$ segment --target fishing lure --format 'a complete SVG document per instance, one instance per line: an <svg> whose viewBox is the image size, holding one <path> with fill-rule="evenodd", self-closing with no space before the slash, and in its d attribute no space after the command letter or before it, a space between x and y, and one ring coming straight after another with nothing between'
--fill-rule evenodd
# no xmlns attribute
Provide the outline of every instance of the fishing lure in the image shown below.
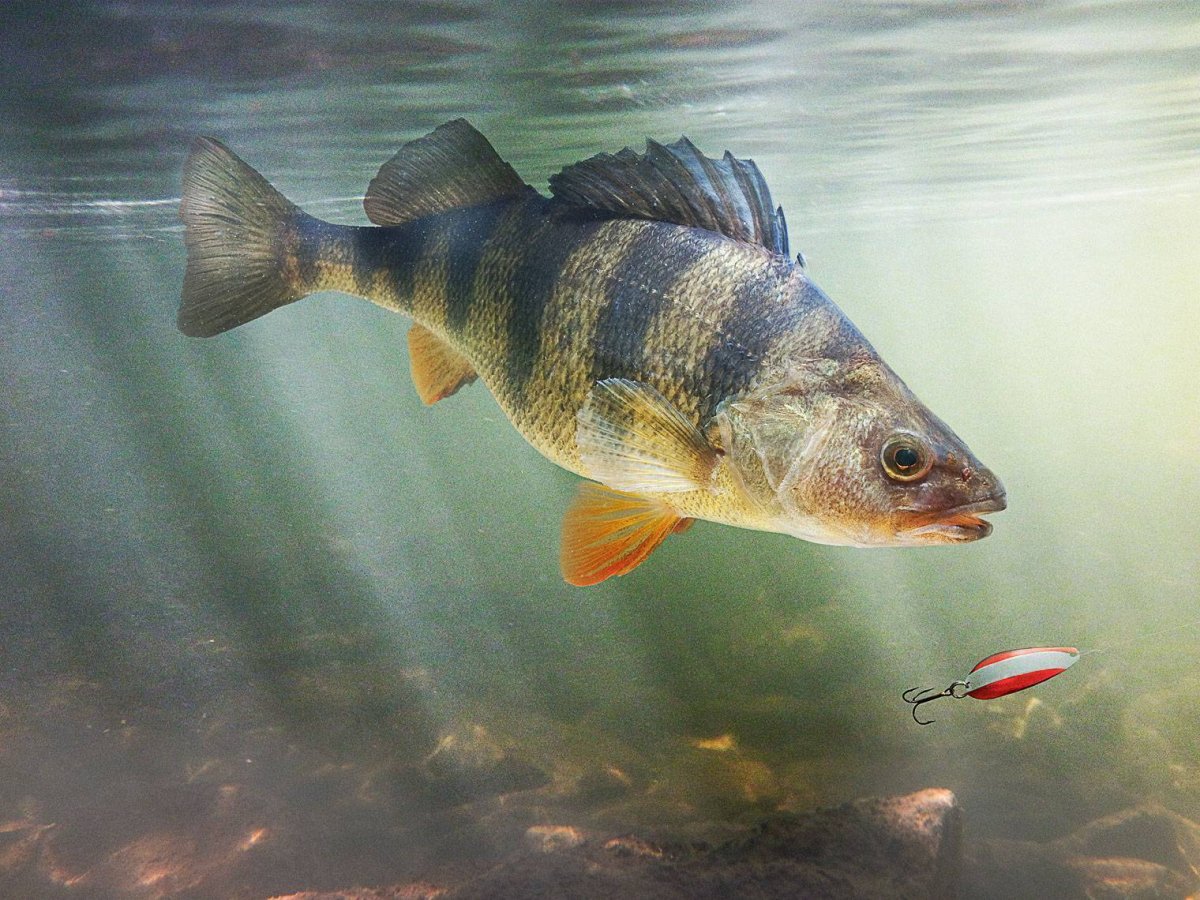
<svg viewBox="0 0 1200 900"><path fill-rule="evenodd" d="M1023 690L1052 678L1069 668L1079 658L1079 651L1072 647L1035 647L1004 651L987 657L976 664L965 678L953 682L944 690L924 688L911 688L902 694L904 700L911 705L914 720L921 725L932 724L934 720L921 720L917 714L917 706L945 697L960 699L967 696L983 700L996 698Z"/></svg>

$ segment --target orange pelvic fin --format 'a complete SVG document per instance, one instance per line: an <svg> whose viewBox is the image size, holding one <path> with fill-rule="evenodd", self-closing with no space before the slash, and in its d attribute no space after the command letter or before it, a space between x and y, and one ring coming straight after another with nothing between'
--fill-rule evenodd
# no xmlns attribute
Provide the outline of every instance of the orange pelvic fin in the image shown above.
<svg viewBox="0 0 1200 900"><path fill-rule="evenodd" d="M457 392L461 387L476 379L477 374L468 360L423 326L414 323L408 333L411 375L419 396L426 405L430 405Z"/></svg>
<svg viewBox="0 0 1200 900"><path fill-rule="evenodd" d="M668 535L686 528L691 519L679 515L660 501L620 491L590 482L582 484L563 521L560 563L563 576L568 583L578 586L594 585L613 576L626 574L641 564Z"/></svg>

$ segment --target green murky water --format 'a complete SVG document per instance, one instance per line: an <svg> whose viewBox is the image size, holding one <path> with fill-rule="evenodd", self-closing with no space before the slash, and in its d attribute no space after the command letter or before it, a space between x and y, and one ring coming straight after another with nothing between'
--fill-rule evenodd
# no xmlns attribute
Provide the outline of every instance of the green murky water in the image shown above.
<svg viewBox="0 0 1200 900"><path fill-rule="evenodd" d="M129 4L13 5L0 39L0 546L0 837L8 836L0 885L69 896L248 896L401 881L470 870L519 846L526 826L552 824L679 837L711 837L770 813L937 785L957 792L972 838L1052 838L1103 814L1148 801L1200 819L1200 680L1195 673L1200 614L1200 370L1195 337L1200 331L1200 14L1188 3L514 4ZM710 155L728 149L759 162L812 274L908 383L1006 482L1010 504L988 541L960 547L886 551L838 549L700 523L628 577L581 591L557 576L557 531L576 481L528 448L479 385L426 410L408 382L404 319L342 296L313 299L213 341L186 340L173 327L185 256L176 212L179 172L192 135L216 134L315 215L361 224L364 186L401 143L462 114L534 185L580 157L685 133ZM1072 644L1091 651L1065 676L1010 699L943 703L935 727L917 728L898 694L913 684L944 685L994 650L1033 644Z"/></svg>

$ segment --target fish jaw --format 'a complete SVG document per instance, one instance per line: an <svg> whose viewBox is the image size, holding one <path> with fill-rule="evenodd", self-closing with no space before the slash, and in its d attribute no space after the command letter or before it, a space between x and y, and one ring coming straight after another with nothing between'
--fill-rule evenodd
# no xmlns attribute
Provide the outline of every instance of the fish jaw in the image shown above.
<svg viewBox="0 0 1200 900"><path fill-rule="evenodd" d="M989 536L994 526L980 515L1003 511L1007 507L1006 497L1003 487L997 485L997 492L989 497L917 517L916 522L902 533L906 543L920 544L937 543L966 543Z"/></svg>

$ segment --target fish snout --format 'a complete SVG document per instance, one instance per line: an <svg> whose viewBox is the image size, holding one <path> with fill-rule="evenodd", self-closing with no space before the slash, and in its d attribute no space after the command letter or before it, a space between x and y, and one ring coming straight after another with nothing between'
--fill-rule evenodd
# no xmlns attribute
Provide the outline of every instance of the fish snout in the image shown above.
<svg viewBox="0 0 1200 900"><path fill-rule="evenodd" d="M940 508L917 514L907 530L908 537L920 543L958 543L978 540L990 535L994 526L981 516L1004 510L1008 505L1005 488L998 478L985 468L979 467L964 473L963 485L967 490L947 500Z"/></svg>

